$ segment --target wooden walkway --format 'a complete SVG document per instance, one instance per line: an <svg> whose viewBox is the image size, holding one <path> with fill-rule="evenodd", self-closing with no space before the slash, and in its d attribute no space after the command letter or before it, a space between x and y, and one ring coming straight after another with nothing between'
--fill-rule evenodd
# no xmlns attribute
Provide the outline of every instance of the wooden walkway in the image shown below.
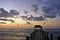
<svg viewBox="0 0 60 40"><path fill-rule="evenodd" d="M36 27L35 25L35 28L33 32L31 33L29 37L26 37L26 40L53 40L53 35L52 34L48 34L48 32L43 31L41 26L37 25ZM50 36L49 37L49 35L50 35Z"/></svg>
<svg viewBox="0 0 60 40"><path fill-rule="evenodd" d="M37 30L35 31L31 34L31 38L33 39L30 40L44 40L48 40L48 39L43 31Z"/></svg>

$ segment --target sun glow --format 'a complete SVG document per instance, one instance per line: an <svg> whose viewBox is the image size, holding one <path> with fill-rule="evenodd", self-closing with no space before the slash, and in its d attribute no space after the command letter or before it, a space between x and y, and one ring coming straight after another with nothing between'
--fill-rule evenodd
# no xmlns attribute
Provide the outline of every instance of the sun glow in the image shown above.
<svg viewBox="0 0 60 40"><path fill-rule="evenodd" d="M15 23L19 24L23 24L27 22L21 18L16 18L15 21Z"/></svg>

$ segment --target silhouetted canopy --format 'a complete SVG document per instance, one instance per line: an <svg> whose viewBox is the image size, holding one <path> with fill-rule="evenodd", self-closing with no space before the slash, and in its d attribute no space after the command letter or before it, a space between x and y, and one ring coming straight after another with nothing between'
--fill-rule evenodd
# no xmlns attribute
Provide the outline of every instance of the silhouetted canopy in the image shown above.
<svg viewBox="0 0 60 40"><path fill-rule="evenodd" d="M35 28L41 28L42 30L42 26L40 25L35 25L34 29Z"/></svg>

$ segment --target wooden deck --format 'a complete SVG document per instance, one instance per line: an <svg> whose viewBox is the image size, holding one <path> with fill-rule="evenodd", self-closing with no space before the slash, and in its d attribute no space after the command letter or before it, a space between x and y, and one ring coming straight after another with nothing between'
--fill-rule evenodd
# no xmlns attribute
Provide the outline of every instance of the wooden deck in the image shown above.
<svg viewBox="0 0 60 40"><path fill-rule="evenodd" d="M31 40L49 40L43 31L37 30L35 31L31 34Z"/></svg>
<svg viewBox="0 0 60 40"><path fill-rule="evenodd" d="M48 36L48 32L40 31L41 30L36 30L32 32L29 37L26 38L26 40L53 40L53 35L51 33L49 38Z"/></svg>
<svg viewBox="0 0 60 40"><path fill-rule="evenodd" d="M34 31L31 33L29 37L26 37L26 40L53 40L53 35L48 33L48 32L43 31L41 26L38 25L34 27Z"/></svg>

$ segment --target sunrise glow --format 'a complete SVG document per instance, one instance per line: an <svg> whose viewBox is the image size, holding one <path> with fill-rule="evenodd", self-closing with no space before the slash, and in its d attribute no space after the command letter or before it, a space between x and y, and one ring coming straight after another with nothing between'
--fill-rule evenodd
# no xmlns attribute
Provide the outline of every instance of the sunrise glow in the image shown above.
<svg viewBox="0 0 60 40"><path fill-rule="evenodd" d="M0 0L0 28L33 28L34 27L34 25L42 25L43 26L43 28L60 28L60 13L59 12L60 12L60 9L59 8L60 6L59 5L60 5L58 1L56 1L56 3L55 3L55 1L44 1L44 0L43 1L39 1L39 0L26 0L26 1L25 0ZM54 3L54 7L52 3ZM58 3L56 4L56 3ZM59 4L57 5L57 4ZM56 6L56 7L55 7ZM8 27L7 27L8 26Z"/></svg>

